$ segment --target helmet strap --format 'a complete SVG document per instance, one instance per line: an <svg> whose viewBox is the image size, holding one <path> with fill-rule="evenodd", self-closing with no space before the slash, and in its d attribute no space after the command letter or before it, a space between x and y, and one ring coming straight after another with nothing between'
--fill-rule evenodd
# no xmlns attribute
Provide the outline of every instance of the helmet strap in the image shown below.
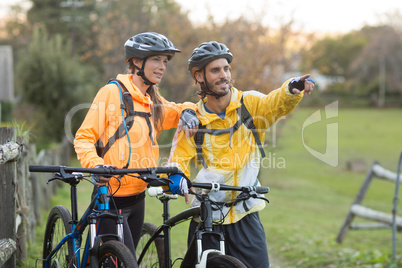
<svg viewBox="0 0 402 268"><path fill-rule="evenodd" d="M136 65L133 63L133 65L137 70L138 68L138 72L136 74L141 77L144 81L145 84L151 86L156 84L154 83L153 83L148 79L147 78L145 75L144 69L146 61L147 61L147 57L146 56L143 60L142 67L140 68Z"/></svg>

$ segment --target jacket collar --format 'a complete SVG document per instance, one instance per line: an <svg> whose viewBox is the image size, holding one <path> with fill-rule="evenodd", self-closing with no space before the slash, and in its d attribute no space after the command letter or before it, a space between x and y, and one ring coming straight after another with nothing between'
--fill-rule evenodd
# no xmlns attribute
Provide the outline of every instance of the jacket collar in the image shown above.
<svg viewBox="0 0 402 268"><path fill-rule="evenodd" d="M151 105L153 104L148 94L144 95L132 81L132 74L119 74L117 77L117 79L121 81L124 84L134 100L140 103Z"/></svg>
<svg viewBox="0 0 402 268"><path fill-rule="evenodd" d="M198 110L200 114L201 115L199 119L202 124L202 125L206 125L212 122L213 121L220 119L218 115L212 113L208 113L205 109L204 102L205 104L208 100L208 96L197 103ZM231 112L235 112L236 109L241 106L240 101L242 96L242 92L233 87L231 87L231 99L229 104L227 108L226 109L226 115L230 114Z"/></svg>

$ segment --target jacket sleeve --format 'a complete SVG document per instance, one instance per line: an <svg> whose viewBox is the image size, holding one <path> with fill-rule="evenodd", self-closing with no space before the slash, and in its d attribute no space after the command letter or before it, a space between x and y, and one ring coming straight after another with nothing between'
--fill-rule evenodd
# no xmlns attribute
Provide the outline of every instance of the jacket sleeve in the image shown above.
<svg viewBox="0 0 402 268"><path fill-rule="evenodd" d="M245 96L243 100L246 107L252 116L257 129L264 131L277 122L282 116L286 115L292 111L297 105L303 97L303 92L298 95L295 95L289 92L288 85L289 81L287 81L279 88L270 92L269 94L262 97L260 96L250 94L250 95Z"/></svg>
<svg viewBox="0 0 402 268"><path fill-rule="evenodd" d="M180 116L182 111L186 109L191 109L197 112L197 108L195 104L190 102L186 102L182 104L177 104L173 102L169 102L162 98L162 100L164 107L164 117L162 126L163 130L165 130L173 128L177 128L177 126L179 122Z"/></svg>
<svg viewBox="0 0 402 268"><path fill-rule="evenodd" d="M104 145L106 141L104 133L109 124L111 124L110 120L116 119L112 114L115 109L119 105L115 96L119 97L118 93L113 94L114 88L111 84L102 88L95 97L91 106L82 124L76 133L74 141L74 147L77 154L77 157L81 164L85 168L91 168L97 165L104 165L104 160L97 155L95 144L100 137ZM113 110L112 106L115 107Z"/></svg>
<svg viewBox="0 0 402 268"><path fill-rule="evenodd" d="M195 144L193 138L188 139L182 130L179 134L176 130L176 132L173 139L171 151L169 159L167 166L173 166L178 167L189 179L191 175L191 161L195 160L196 153L196 149Z"/></svg>

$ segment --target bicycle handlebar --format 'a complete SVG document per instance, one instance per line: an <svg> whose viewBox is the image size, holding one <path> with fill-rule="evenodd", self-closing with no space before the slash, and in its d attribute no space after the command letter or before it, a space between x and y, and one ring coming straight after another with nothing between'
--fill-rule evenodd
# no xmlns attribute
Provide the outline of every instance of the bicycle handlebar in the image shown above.
<svg viewBox="0 0 402 268"><path fill-rule="evenodd" d="M238 191L242 191L246 188L250 190L250 191L254 191L259 194L265 194L269 192L269 187L259 186L232 186L216 183L192 183L192 186L197 188L208 189L210 190L214 188L214 189L219 190Z"/></svg>
<svg viewBox="0 0 402 268"><path fill-rule="evenodd" d="M49 166L29 165L29 172L48 172L50 173L61 172L63 171L67 173L79 172L84 173L98 174L117 175L121 175L133 173L142 174L156 173L157 174L174 174L179 173L178 167L156 167L152 168L132 169L124 169L102 168L79 168L75 167L57 166Z"/></svg>

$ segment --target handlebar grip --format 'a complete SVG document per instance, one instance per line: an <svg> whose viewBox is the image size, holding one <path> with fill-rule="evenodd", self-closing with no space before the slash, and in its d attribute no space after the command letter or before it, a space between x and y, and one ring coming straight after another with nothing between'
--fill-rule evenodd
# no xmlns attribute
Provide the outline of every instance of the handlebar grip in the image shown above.
<svg viewBox="0 0 402 268"><path fill-rule="evenodd" d="M148 190L148 194L152 197L158 196L163 194L163 190L162 187L150 187Z"/></svg>
<svg viewBox="0 0 402 268"><path fill-rule="evenodd" d="M179 173L179 169L176 167L157 167L155 170L156 173L173 173L171 174Z"/></svg>
<svg viewBox="0 0 402 268"><path fill-rule="evenodd" d="M255 188L255 192L259 194L264 194L268 193L270 189L269 188L269 187L260 186L256 186Z"/></svg>
<svg viewBox="0 0 402 268"><path fill-rule="evenodd" d="M154 197L159 196L163 196L167 197L171 199L178 199L178 195L174 194L169 194L165 193L162 187L150 187L148 190L148 192L149 196Z"/></svg>
<svg viewBox="0 0 402 268"><path fill-rule="evenodd" d="M51 172L49 173L59 172L60 170L60 166L47 166L33 165L29 165L29 171L32 172Z"/></svg>

